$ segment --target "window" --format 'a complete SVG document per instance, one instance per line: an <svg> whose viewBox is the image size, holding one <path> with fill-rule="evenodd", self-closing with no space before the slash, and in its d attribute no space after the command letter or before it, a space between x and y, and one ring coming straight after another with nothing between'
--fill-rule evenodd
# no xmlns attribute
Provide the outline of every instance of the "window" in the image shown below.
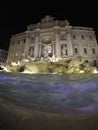
<svg viewBox="0 0 98 130"><path fill-rule="evenodd" d="M85 47L84 49L84 53L87 53L87 49Z"/></svg>
<svg viewBox="0 0 98 130"><path fill-rule="evenodd" d="M94 60L94 66L98 65L97 64L96 60Z"/></svg>
<svg viewBox="0 0 98 130"><path fill-rule="evenodd" d="M85 60L86 63L88 63L88 60Z"/></svg>
<svg viewBox="0 0 98 130"><path fill-rule="evenodd" d="M75 53L78 53L78 49L76 47L75 49Z"/></svg>
<svg viewBox="0 0 98 130"><path fill-rule="evenodd" d="M76 35L73 35L73 39L76 39Z"/></svg>
<svg viewBox="0 0 98 130"><path fill-rule="evenodd" d="M84 36L82 35L81 34L81 38L84 39Z"/></svg>
<svg viewBox="0 0 98 130"><path fill-rule="evenodd" d="M20 43L19 39L18 41L18 45Z"/></svg>
<svg viewBox="0 0 98 130"><path fill-rule="evenodd" d="M93 47L92 50L93 54L95 54L95 49Z"/></svg>
<svg viewBox="0 0 98 130"><path fill-rule="evenodd" d="M90 35L89 34L89 39L92 40L92 36Z"/></svg>
<svg viewBox="0 0 98 130"><path fill-rule="evenodd" d="M10 43L13 45L14 45L14 42Z"/></svg>
<svg viewBox="0 0 98 130"><path fill-rule="evenodd" d="M24 39L24 44L26 41L26 39Z"/></svg>
<svg viewBox="0 0 98 130"><path fill-rule="evenodd" d="M66 55L68 55L67 49L66 51Z"/></svg>

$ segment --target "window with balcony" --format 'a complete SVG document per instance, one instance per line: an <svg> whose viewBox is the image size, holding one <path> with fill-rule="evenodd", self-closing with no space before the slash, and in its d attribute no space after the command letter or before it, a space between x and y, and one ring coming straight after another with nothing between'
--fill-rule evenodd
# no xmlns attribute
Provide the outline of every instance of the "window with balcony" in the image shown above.
<svg viewBox="0 0 98 130"><path fill-rule="evenodd" d="M14 45L14 42L10 43L13 45Z"/></svg>
<svg viewBox="0 0 98 130"><path fill-rule="evenodd" d="M26 40L25 38L24 41L24 45L26 41Z"/></svg>
<svg viewBox="0 0 98 130"><path fill-rule="evenodd" d="M20 41L18 39L18 44L20 44Z"/></svg>
<svg viewBox="0 0 98 130"><path fill-rule="evenodd" d="M72 39L76 39L76 35L74 33L72 37L74 38Z"/></svg>
<svg viewBox="0 0 98 130"><path fill-rule="evenodd" d="M97 63L95 59L94 62L94 66L97 66Z"/></svg>
<svg viewBox="0 0 98 130"><path fill-rule="evenodd" d="M92 40L93 39L91 35L89 35L89 39Z"/></svg>
<svg viewBox="0 0 98 130"><path fill-rule="evenodd" d="M92 53L95 54L95 50L96 49L92 48Z"/></svg>
<svg viewBox="0 0 98 130"><path fill-rule="evenodd" d="M82 40L86 39L84 37L84 35L81 35Z"/></svg>
<svg viewBox="0 0 98 130"><path fill-rule="evenodd" d="M78 48L73 49L75 50L75 53L78 53Z"/></svg>
<svg viewBox="0 0 98 130"><path fill-rule="evenodd" d="M87 49L85 47L84 49L84 53L86 54L87 53Z"/></svg>

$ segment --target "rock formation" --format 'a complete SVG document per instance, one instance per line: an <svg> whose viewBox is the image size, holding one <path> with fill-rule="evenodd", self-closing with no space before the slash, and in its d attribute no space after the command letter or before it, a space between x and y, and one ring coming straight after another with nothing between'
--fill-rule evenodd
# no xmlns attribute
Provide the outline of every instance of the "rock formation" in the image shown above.
<svg viewBox="0 0 98 130"><path fill-rule="evenodd" d="M58 74L69 74L84 73L95 73L95 72L97 73L98 72L96 67L90 66L89 64L89 66L84 63L83 62L82 58L81 56L77 56L76 58L64 61L61 60L57 62L35 62L31 61L27 62L19 62L21 63L16 65L12 64L6 67L7 68L3 70L11 72L17 72L32 73L50 73L55 74L53 73Z"/></svg>

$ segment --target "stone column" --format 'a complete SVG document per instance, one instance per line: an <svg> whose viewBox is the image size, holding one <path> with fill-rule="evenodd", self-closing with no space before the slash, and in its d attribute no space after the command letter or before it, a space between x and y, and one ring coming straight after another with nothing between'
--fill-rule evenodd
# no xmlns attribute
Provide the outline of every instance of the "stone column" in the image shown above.
<svg viewBox="0 0 98 130"><path fill-rule="evenodd" d="M38 58L39 56L39 49L38 38L39 30L41 29L36 29L35 34L35 39L34 52L34 58Z"/></svg>
<svg viewBox="0 0 98 130"><path fill-rule="evenodd" d="M54 42L52 45L52 52L54 56Z"/></svg>
<svg viewBox="0 0 98 130"><path fill-rule="evenodd" d="M28 53L29 47L31 40L30 36L27 36L25 44L24 55L25 59L26 58L28 57Z"/></svg>
<svg viewBox="0 0 98 130"><path fill-rule="evenodd" d="M57 57L61 57L61 51L60 38L60 31L59 33L60 29L59 31L59 26L55 26L54 28L55 32L55 56Z"/></svg>
<svg viewBox="0 0 98 130"><path fill-rule="evenodd" d="M72 41L71 32L70 34L71 30L70 32L71 28L72 27L68 27L67 29L68 33L67 36L68 34L67 38L68 36L68 56L72 57L74 53L73 52L74 50Z"/></svg>
<svg viewBox="0 0 98 130"><path fill-rule="evenodd" d="M39 46L39 59L41 56L41 43Z"/></svg>

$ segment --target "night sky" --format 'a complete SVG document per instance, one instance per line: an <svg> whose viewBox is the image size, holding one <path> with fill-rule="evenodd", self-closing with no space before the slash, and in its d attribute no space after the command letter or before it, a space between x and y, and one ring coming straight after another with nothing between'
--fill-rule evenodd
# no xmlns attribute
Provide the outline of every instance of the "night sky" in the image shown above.
<svg viewBox="0 0 98 130"><path fill-rule="evenodd" d="M49 1L48 0L44 1L40 0L41 1L31 1L33 2L28 1L24 2L24 0L22 3L13 1L14 2L0 4L0 48L8 51L11 35L19 33L26 31L28 25L31 24L38 22L40 22L41 18L45 17L45 15L50 15L53 17L54 17L59 20L61 19L62 20L67 19L70 23L71 26L79 26L90 27L94 28L95 31L98 39L98 21L97 8L97 4L89 1L90 2L85 3L85 1L78 1L78 3L75 1L71 1L69 0L69 2L65 1L64 2L60 1ZM54 2L56 3L54 4L53 2Z"/></svg>

